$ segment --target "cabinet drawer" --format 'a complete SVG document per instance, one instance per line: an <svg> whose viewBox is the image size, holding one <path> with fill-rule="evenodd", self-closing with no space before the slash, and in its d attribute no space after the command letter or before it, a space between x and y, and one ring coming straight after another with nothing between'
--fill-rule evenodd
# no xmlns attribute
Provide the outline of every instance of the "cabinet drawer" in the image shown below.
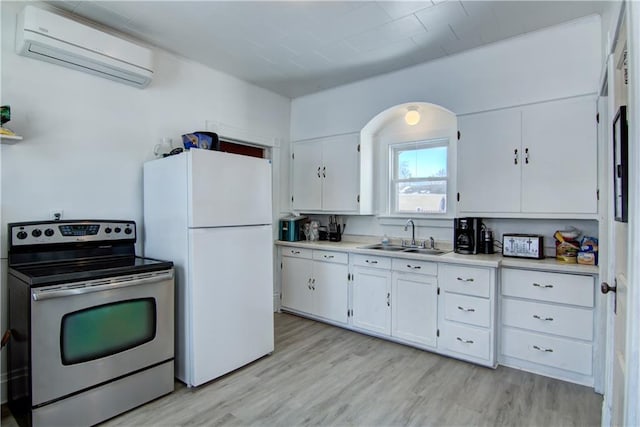
<svg viewBox="0 0 640 427"><path fill-rule="evenodd" d="M446 291L484 297L489 297L492 285L491 280L491 274L490 269L446 264L440 264L439 271L439 285Z"/></svg>
<svg viewBox="0 0 640 427"><path fill-rule="evenodd" d="M405 259L393 258L392 261L392 270L397 271L408 272L420 274L433 275L433 276L437 275L438 270L437 263L432 262L409 259Z"/></svg>
<svg viewBox="0 0 640 427"><path fill-rule="evenodd" d="M532 362L586 375L592 375L592 345L578 341L545 335L504 327L502 331L502 354Z"/></svg>
<svg viewBox="0 0 640 427"><path fill-rule="evenodd" d="M313 259L322 261L346 264L348 263L348 254L346 253L329 251L317 250L313 250Z"/></svg>
<svg viewBox="0 0 640 427"><path fill-rule="evenodd" d="M353 264L360 266L371 267L385 269L391 269L391 258L385 257L373 256L357 254L353 254Z"/></svg>
<svg viewBox="0 0 640 427"><path fill-rule="evenodd" d="M444 296L445 300L445 319L450 321L461 322L483 327L490 327L491 321L490 300L486 299L450 293L446 292Z"/></svg>
<svg viewBox="0 0 640 427"><path fill-rule="evenodd" d="M459 353L483 359L489 359L490 355L491 341L491 336L489 330L479 329L465 326L444 321L440 341L445 349Z"/></svg>
<svg viewBox="0 0 640 427"><path fill-rule="evenodd" d="M589 307L594 307L594 279L590 276L583 276L560 273L510 269L505 268L502 272L502 295L510 296Z"/></svg>
<svg viewBox="0 0 640 427"><path fill-rule="evenodd" d="M282 256L286 256L302 258L311 259L313 251L311 249L307 249L294 247L282 247L281 252Z"/></svg>
<svg viewBox="0 0 640 427"><path fill-rule="evenodd" d="M539 332L547 333L590 341L593 339L593 312L589 309L554 305L529 301L515 300L505 297L502 301L502 321L504 325L517 327Z"/></svg>

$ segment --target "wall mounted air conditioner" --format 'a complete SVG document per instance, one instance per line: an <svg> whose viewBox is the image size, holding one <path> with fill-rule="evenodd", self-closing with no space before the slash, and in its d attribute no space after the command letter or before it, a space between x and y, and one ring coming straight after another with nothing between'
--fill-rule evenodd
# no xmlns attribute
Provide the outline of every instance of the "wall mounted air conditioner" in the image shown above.
<svg viewBox="0 0 640 427"><path fill-rule="evenodd" d="M31 6L26 6L18 16L16 35L16 50L19 54L75 69L140 88L144 88L151 82L153 74L152 61L152 51L127 41L62 16Z"/></svg>

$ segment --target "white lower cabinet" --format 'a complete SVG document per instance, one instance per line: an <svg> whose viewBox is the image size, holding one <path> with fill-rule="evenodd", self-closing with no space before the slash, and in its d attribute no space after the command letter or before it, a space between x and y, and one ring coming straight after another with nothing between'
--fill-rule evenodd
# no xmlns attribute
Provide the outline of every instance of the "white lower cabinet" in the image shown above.
<svg viewBox="0 0 640 427"><path fill-rule="evenodd" d="M437 343L437 264L403 259L393 259L392 263L391 320L391 336L422 346L436 347Z"/></svg>
<svg viewBox="0 0 640 427"><path fill-rule="evenodd" d="M355 255L352 264L352 326L359 329L385 335L391 335L391 281L390 258L370 256Z"/></svg>
<svg viewBox="0 0 640 427"><path fill-rule="evenodd" d="M502 268L500 364L587 385L594 385L594 277L584 275Z"/></svg>
<svg viewBox="0 0 640 427"><path fill-rule="evenodd" d="M346 324L348 320L348 253L291 248L283 248L281 255L282 269L282 308L297 312L309 314L335 322Z"/></svg>
<svg viewBox="0 0 640 427"><path fill-rule="evenodd" d="M440 263L438 278L440 288L439 309L439 333L438 350L454 357L471 361L484 365L496 367L495 335L496 303L496 269L479 267L464 266Z"/></svg>

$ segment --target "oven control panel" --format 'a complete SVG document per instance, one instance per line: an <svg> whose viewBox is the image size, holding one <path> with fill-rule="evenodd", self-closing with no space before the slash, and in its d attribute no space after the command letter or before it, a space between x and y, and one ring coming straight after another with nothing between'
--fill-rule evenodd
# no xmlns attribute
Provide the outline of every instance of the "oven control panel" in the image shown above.
<svg viewBox="0 0 640 427"><path fill-rule="evenodd" d="M117 241L136 241L136 225L134 221L83 220L84 221L56 221L15 223L9 224L10 246L18 246L82 242Z"/></svg>

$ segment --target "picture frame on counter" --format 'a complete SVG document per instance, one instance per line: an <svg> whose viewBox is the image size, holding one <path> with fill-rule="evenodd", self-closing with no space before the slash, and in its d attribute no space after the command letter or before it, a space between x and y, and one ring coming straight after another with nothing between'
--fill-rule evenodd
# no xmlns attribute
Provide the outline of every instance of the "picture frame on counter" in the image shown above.
<svg viewBox="0 0 640 427"><path fill-rule="evenodd" d="M614 220L620 222L627 222L628 200L628 132L626 106L621 106L613 120L613 175L614 197Z"/></svg>

